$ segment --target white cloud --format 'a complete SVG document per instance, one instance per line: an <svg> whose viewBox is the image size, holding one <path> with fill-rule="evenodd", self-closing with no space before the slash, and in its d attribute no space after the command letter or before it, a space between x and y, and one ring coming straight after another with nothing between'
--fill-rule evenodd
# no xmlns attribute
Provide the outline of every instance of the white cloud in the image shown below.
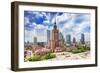
<svg viewBox="0 0 100 73"><path fill-rule="evenodd" d="M60 22L69 20L70 21L72 17L71 16L69 13L63 13L62 15L58 16L57 17L58 24Z"/></svg>
<svg viewBox="0 0 100 73"><path fill-rule="evenodd" d="M29 20L29 18L25 17L24 18L25 24L30 23Z"/></svg>
<svg viewBox="0 0 100 73"><path fill-rule="evenodd" d="M83 32L83 29L89 26L90 26L90 15L86 15L85 13L84 18L84 19L81 23L77 23L77 25L74 21L76 20L77 16L77 14L68 14L66 13L60 16L58 16L58 22L65 21L66 19L67 22L63 23L65 24L57 24L60 25L60 31L65 35L70 34L71 34L72 37L76 37L76 38L79 42L81 33L84 33L86 37L84 38L87 40L88 40L90 36L89 35L90 33ZM67 20L68 20L69 21L67 21ZM61 29L61 27L62 27L62 28ZM65 37L66 36L64 36L64 37Z"/></svg>
<svg viewBox="0 0 100 73"><path fill-rule="evenodd" d="M32 24L32 25L36 26L37 25L34 21Z"/></svg>
<svg viewBox="0 0 100 73"><path fill-rule="evenodd" d="M82 32L83 34L83 29L89 26L90 26L90 15L84 14L84 20L80 23L75 23L74 21L76 20L77 16L77 14L67 13L63 13L62 15L58 16L57 15L53 16L52 20L49 12L47 15L45 12L39 13L40 12L35 12L33 13L37 15L37 17L42 16L40 17L45 16L46 16L47 20L44 20L43 24L44 23L48 25L50 24L48 23L55 23L56 20L57 22L57 24L61 32L63 33L64 37L66 36L64 35L71 34L72 37L77 37L75 38L79 41L80 40L80 36ZM48 30L48 26L45 26L41 24L36 25L38 24L34 23L31 23L33 24L35 28L33 29L36 31L32 32L34 31L26 31L25 34L26 39L32 41L33 37L36 36L37 36L39 42L40 41L46 41L46 36L47 38L46 33L47 28ZM90 39L90 33L88 32L84 32L85 36L85 39L88 40ZM29 19L25 18L26 23L29 23ZM60 22L66 22L62 24L58 24L60 23L62 23ZM54 28L52 27L49 28L50 30ZM38 31L39 30L39 32L35 32Z"/></svg>
<svg viewBox="0 0 100 73"><path fill-rule="evenodd" d="M38 17L42 17L44 15L40 12L31 12L34 14Z"/></svg>
<svg viewBox="0 0 100 73"><path fill-rule="evenodd" d="M48 28L48 26L45 26L41 24L37 24L39 25L36 25L35 29L44 29L44 30Z"/></svg>
<svg viewBox="0 0 100 73"><path fill-rule="evenodd" d="M35 37L35 33L34 30L32 31L23 30L25 31L24 35L25 35L24 39L25 37L25 42L30 41L28 42L33 42L33 38Z"/></svg>
<svg viewBox="0 0 100 73"><path fill-rule="evenodd" d="M48 26L50 23L50 21L48 20L44 20L43 23L44 25Z"/></svg>
<svg viewBox="0 0 100 73"><path fill-rule="evenodd" d="M24 32L25 36L24 39L25 37L25 42L30 41L28 42L33 42L34 41L34 37L37 37L37 41L40 42L46 42L47 38L46 36L47 36L46 30L36 29L38 30L34 29L36 30L30 31L25 30L25 34Z"/></svg>
<svg viewBox="0 0 100 73"><path fill-rule="evenodd" d="M83 34L85 34L85 39L86 41L90 41L91 37L90 39L90 33L87 32Z"/></svg>
<svg viewBox="0 0 100 73"><path fill-rule="evenodd" d="M47 20L51 21L51 17L50 13L47 13L47 15L44 11L43 14L45 17L46 15Z"/></svg>
<svg viewBox="0 0 100 73"><path fill-rule="evenodd" d="M54 16L51 21L51 22L53 25L56 21L56 16Z"/></svg>

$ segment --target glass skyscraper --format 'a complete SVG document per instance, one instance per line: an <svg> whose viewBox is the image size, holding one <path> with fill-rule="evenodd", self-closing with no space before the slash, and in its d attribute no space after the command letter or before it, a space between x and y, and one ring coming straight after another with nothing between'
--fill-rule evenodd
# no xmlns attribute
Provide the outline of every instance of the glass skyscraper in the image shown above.
<svg viewBox="0 0 100 73"><path fill-rule="evenodd" d="M37 37L34 37L34 45L38 44L37 43Z"/></svg>
<svg viewBox="0 0 100 73"><path fill-rule="evenodd" d="M83 34L81 34L81 39L80 40L81 44L85 44L85 35Z"/></svg>
<svg viewBox="0 0 100 73"><path fill-rule="evenodd" d="M47 30L47 44L50 40L50 30Z"/></svg>
<svg viewBox="0 0 100 73"><path fill-rule="evenodd" d="M64 40L64 38L61 32L59 34L59 40Z"/></svg>
<svg viewBox="0 0 100 73"><path fill-rule="evenodd" d="M67 44L71 44L71 35L66 35L66 42Z"/></svg>

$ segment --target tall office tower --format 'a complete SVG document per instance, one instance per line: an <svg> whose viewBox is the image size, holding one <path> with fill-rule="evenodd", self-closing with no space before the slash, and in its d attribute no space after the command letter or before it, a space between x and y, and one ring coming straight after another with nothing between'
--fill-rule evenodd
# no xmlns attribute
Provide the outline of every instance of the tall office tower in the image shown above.
<svg viewBox="0 0 100 73"><path fill-rule="evenodd" d="M76 43L76 39L77 38L73 37L73 41L74 45Z"/></svg>
<svg viewBox="0 0 100 73"><path fill-rule="evenodd" d="M66 42L67 44L71 44L71 35L66 35Z"/></svg>
<svg viewBox="0 0 100 73"><path fill-rule="evenodd" d="M51 42L50 41L50 35L51 37L50 33L50 30L47 30L47 43Z"/></svg>
<svg viewBox="0 0 100 73"><path fill-rule="evenodd" d="M64 40L63 34L60 32L59 35L59 40Z"/></svg>
<svg viewBox="0 0 100 73"><path fill-rule="evenodd" d="M80 41L82 43L80 44L85 44L85 36L82 32L81 37Z"/></svg>
<svg viewBox="0 0 100 73"><path fill-rule="evenodd" d="M64 38L62 33L60 31L59 36L59 47L64 47Z"/></svg>
<svg viewBox="0 0 100 73"><path fill-rule="evenodd" d="M34 45L37 45L37 37L34 37Z"/></svg>

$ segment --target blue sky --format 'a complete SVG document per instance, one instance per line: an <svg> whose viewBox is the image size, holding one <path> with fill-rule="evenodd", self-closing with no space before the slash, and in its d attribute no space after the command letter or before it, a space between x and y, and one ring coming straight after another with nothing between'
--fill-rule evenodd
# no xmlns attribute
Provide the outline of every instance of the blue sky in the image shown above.
<svg viewBox="0 0 100 73"><path fill-rule="evenodd" d="M38 12L30 11L24 11L24 20L25 36L25 41L29 41L31 42L33 41L33 37L35 36L38 37L38 40L45 41L46 41L46 30L52 30L53 28L54 23L56 22L57 25L59 30L61 31L64 36L64 38L67 34L71 34L72 37L76 37L77 40L79 40L81 33L84 33L85 34L85 38L88 42L90 38L90 28L91 30L90 25L91 25L90 22L90 14L86 13L88 14L84 13L69 13L65 12L67 13L59 12L47 12L39 11L41 12L36 11Z"/></svg>

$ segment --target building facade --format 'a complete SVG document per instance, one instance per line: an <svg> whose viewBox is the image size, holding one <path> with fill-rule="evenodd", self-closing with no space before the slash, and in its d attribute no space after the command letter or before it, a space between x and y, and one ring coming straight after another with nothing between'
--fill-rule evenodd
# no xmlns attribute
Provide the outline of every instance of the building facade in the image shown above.
<svg viewBox="0 0 100 73"><path fill-rule="evenodd" d="M71 35L66 35L66 44L71 44Z"/></svg>
<svg viewBox="0 0 100 73"><path fill-rule="evenodd" d="M37 45L37 37L34 37L34 45Z"/></svg>
<svg viewBox="0 0 100 73"><path fill-rule="evenodd" d="M47 44L48 44L50 40L50 35L51 37L50 33L50 30L47 30Z"/></svg>
<svg viewBox="0 0 100 73"><path fill-rule="evenodd" d="M53 30L52 29L52 34L51 45L51 49L56 49L54 48L59 47L59 29L58 31L57 27L55 23Z"/></svg>
<svg viewBox="0 0 100 73"><path fill-rule="evenodd" d="M74 36L73 38L73 44L77 43L76 42L76 38Z"/></svg>
<svg viewBox="0 0 100 73"><path fill-rule="evenodd" d="M80 40L81 44L85 44L85 35L83 34L81 34L81 39Z"/></svg>
<svg viewBox="0 0 100 73"><path fill-rule="evenodd" d="M52 31L52 35L51 39L49 43L50 46L49 46L52 50L54 52L61 52L66 50L64 47L64 38L62 34L60 33L59 32L59 28L58 30L56 25L55 23L53 30Z"/></svg>

